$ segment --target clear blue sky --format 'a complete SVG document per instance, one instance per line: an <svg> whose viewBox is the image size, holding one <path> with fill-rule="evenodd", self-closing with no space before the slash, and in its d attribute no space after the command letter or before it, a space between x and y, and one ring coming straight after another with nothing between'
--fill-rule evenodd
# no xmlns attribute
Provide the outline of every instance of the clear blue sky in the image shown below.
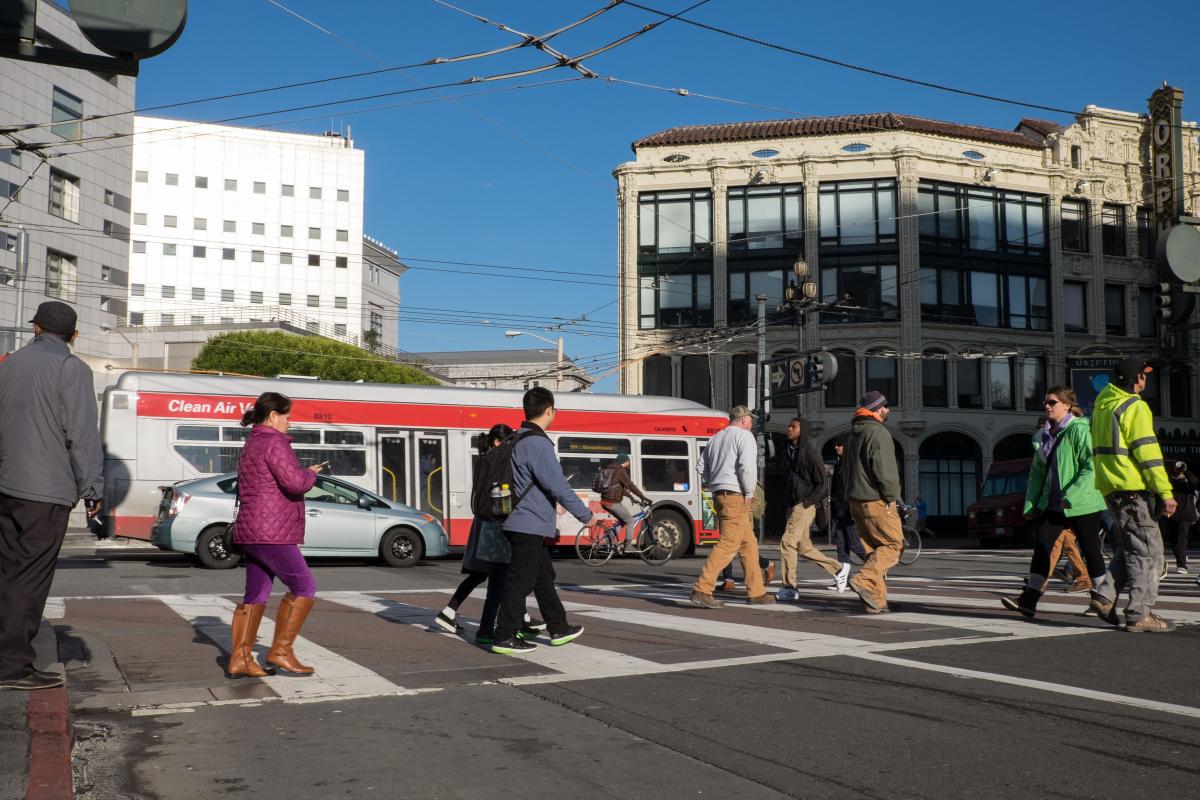
<svg viewBox="0 0 1200 800"><path fill-rule="evenodd" d="M402 280L401 348L416 351L542 346L525 336L510 344L502 334L513 322L482 322L505 312L542 326L591 311L593 336L567 329L566 351L577 358L615 355L616 217L614 167L631 158L631 141L673 125L887 111L1011 129L1023 115L1070 123L1070 117L905 85L741 42L670 21L648 34L587 62L596 73L785 109L778 112L592 80L446 101L447 97L572 76L564 69L512 81L405 95L264 117L244 123L311 132L351 125L356 145L366 151L366 232L397 249L413 268ZM687 16L715 26L870 67L1050 106L1077 110L1088 104L1143 112L1148 95L1165 80L1186 90L1185 119L1199 119L1200 81L1189 36L1200 27L1200 3L1174 3L1169 14L1126 1L1008 2L1003 4L916 2L813 3L795 0L712 0ZM136 94L141 107L504 47L517 39L429 0L404 0L331 3L305 0L202 0L190 3L188 27L171 50L143 64ZM209 120L420 87L541 66L547 57L529 49L461 64L442 65L160 112L164 115ZM453 4L528 33L542 33L567 24L604 5L607 0L459 0ZM641 10L620 6L552 43L569 55L587 52L659 18ZM561 276L422 262L417 258L587 273ZM644 4L674 12L692 4L686 0L650 0ZM352 111L399 103L409 106L359 113ZM328 30L332 36L300 20L281 5ZM444 308L465 312L448 325ZM611 377L597 388L615 391ZM530 327L551 340L558 334Z"/></svg>

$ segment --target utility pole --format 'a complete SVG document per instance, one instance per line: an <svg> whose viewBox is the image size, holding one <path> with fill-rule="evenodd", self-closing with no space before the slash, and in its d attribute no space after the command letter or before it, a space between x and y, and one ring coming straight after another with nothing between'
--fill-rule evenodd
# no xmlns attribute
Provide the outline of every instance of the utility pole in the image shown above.
<svg viewBox="0 0 1200 800"><path fill-rule="evenodd" d="M757 302L757 349L758 365L756 369L757 405L758 422L757 427L758 450L757 469L760 482L764 479L766 462L766 424L769 413L768 383L762 366L767 359L766 320L766 295L760 294L756 296Z"/></svg>
<svg viewBox="0 0 1200 800"><path fill-rule="evenodd" d="M25 290L28 272L30 247L28 233L24 227L20 227L17 238L15 286L16 295L15 300L14 341L14 350L20 348L23 335L24 327L27 323L24 319Z"/></svg>

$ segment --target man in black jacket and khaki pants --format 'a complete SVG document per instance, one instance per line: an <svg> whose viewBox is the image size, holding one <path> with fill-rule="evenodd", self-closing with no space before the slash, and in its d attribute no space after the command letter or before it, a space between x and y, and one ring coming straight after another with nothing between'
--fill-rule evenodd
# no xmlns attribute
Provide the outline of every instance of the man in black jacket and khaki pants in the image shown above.
<svg viewBox="0 0 1200 800"><path fill-rule="evenodd" d="M804 434L801 418L793 418L787 428L789 443L784 455L788 486L789 511L787 524L780 543L783 588L777 594L777 600L798 600L797 583L797 565L799 556L822 567L841 584L845 582L849 571L838 561L824 554L813 545L810 531L818 505L825 498L827 481L825 465Z"/></svg>

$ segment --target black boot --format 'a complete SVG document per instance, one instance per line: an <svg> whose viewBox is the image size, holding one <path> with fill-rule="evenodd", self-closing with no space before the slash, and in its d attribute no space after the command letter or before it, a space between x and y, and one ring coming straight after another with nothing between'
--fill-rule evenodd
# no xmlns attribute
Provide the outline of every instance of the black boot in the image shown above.
<svg viewBox="0 0 1200 800"><path fill-rule="evenodd" d="M1008 609L1017 611L1026 617L1031 618L1035 617L1037 609L1037 605L1043 592L1029 588L1025 588L1019 597L1002 597L1002 604Z"/></svg>

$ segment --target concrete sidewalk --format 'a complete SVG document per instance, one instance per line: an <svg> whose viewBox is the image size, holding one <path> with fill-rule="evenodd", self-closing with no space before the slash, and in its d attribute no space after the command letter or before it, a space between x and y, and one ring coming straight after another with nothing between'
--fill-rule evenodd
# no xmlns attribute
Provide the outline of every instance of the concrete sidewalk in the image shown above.
<svg viewBox="0 0 1200 800"><path fill-rule="evenodd" d="M0 776L0 798L16 800L69 800L73 797L71 757L72 739L67 688L58 688L31 692L0 691ZM64 667L58 660L56 636L51 621L43 619L35 644L37 655L35 666L45 670L64 672Z"/></svg>

